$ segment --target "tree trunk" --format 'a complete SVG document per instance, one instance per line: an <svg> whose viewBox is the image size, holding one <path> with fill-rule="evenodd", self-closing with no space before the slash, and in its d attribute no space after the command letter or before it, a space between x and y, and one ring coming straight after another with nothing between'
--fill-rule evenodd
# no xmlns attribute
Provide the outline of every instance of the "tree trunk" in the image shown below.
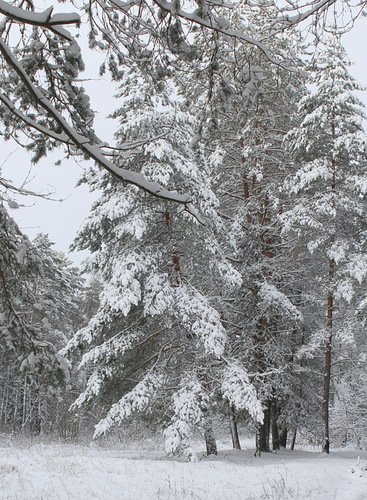
<svg viewBox="0 0 367 500"><path fill-rule="evenodd" d="M212 455L217 455L217 448L216 441L214 433L212 426L212 422L211 419L207 419L205 423L204 431L204 435L206 446L207 456Z"/></svg>
<svg viewBox="0 0 367 500"><path fill-rule="evenodd" d="M271 410L271 420L272 442L272 449L274 450L278 450L280 449L280 445L279 430L277 421L279 416L279 412L276 400L275 399L272 401Z"/></svg>
<svg viewBox="0 0 367 500"><path fill-rule="evenodd" d="M288 429L287 428L283 428L280 433L279 440L280 446L284 448L286 448L287 444Z"/></svg>
<svg viewBox="0 0 367 500"><path fill-rule="evenodd" d="M232 441L233 449L236 449L240 450L241 448L238 432L236 415L234 406L233 405L229 405L229 415L230 429Z"/></svg>
<svg viewBox="0 0 367 500"><path fill-rule="evenodd" d="M332 344L333 311L334 303L334 296L332 291L329 291L327 302L327 336L325 342L324 363L323 386L323 393L322 412L324 441L322 451L323 452L328 454L330 450L329 419L330 394L331 374ZM329 260L329 273L330 281L332 282L334 274L334 268L335 264L333 260Z"/></svg>
<svg viewBox="0 0 367 500"><path fill-rule="evenodd" d="M23 394L22 413L22 421L21 428L23 433L25 430L25 426L27 418L26 419L27 401L27 379L28 378L24 377Z"/></svg>
<svg viewBox="0 0 367 500"><path fill-rule="evenodd" d="M260 452L270 452L270 415L270 402L266 400L264 407L264 419L263 423L259 427L259 441L258 446Z"/></svg>
<svg viewBox="0 0 367 500"><path fill-rule="evenodd" d="M293 451L295 447L297 432L297 428L295 428L294 431L291 444L291 448L289 448Z"/></svg>
<svg viewBox="0 0 367 500"><path fill-rule="evenodd" d="M322 451L329 454L330 448L329 423L329 415L330 393L331 369L332 338L331 332L329 333L326 340L325 350L324 365L324 375L323 398L323 425L324 441Z"/></svg>

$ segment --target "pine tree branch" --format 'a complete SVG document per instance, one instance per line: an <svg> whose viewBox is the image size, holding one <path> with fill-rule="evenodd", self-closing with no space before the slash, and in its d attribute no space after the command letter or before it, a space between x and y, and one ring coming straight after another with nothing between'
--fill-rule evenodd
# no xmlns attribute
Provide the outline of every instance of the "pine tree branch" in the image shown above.
<svg viewBox="0 0 367 500"><path fill-rule="evenodd" d="M283 26L291 27L299 24L310 17L314 16L316 14L320 14L325 11L329 9L332 5L336 3L336 0L321 0L315 3L310 3L311 7L303 13L299 12L293 16L285 15L280 18L276 19L275 20L274 24L280 24Z"/></svg>
<svg viewBox="0 0 367 500"><path fill-rule="evenodd" d="M27 125L32 128L51 138L63 143L70 145L73 144L65 134L59 134L44 126L32 119L16 108L12 101L6 97L3 93L0 92L0 101L16 116Z"/></svg>

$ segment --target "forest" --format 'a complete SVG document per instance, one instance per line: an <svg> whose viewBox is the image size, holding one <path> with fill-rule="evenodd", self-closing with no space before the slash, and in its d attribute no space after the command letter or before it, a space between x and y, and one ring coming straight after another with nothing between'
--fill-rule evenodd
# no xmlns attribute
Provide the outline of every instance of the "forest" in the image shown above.
<svg viewBox="0 0 367 500"><path fill-rule="evenodd" d="M0 1L0 132L3 141L13 141L27 151L33 164L57 148L61 158L90 160L79 181L97 196L75 239L72 248L89 251L89 256L79 269L43 233L31 240L16 222L17 200L35 194L0 174L0 436L45 436L52 440L105 439L127 433L133 424L148 433L163 435L166 456L192 457L192 441L201 436L208 455L217 455L217 435L229 434L234 449L240 449L241 429L255 437L255 456L308 442L328 455L332 447L367 446L367 141L364 127L365 109L357 94L364 90L353 78L342 37L364 13L364 3L326 0L304 2L196 0L192 2L153 0L66 2L42 10L31 0L19 2ZM111 118L118 124L113 145L107 143L94 132L96 116L83 85L84 51L95 50L105 59L97 71L114 84L116 108Z"/></svg>

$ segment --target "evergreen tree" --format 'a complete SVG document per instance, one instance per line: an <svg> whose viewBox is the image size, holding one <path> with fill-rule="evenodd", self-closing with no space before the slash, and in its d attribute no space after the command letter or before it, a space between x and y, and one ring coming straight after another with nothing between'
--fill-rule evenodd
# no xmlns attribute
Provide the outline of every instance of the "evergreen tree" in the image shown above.
<svg viewBox="0 0 367 500"><path fill-rule="evenodd" d="M210 187L210 174L198 140L194 141L197 125L172 79L163 72L156 61L148 71L136 65L124 69L119 96L120 109L113 115L121 120L118 135L120 141L134 141L143 130L151 141L135 157L131 165L150 179L172 189L187 189L194 197L198 210L197 219L166 203L152 200L134 188L123 186L104 173L96 171L87 179L90 185L102 191L102 196L95 204L88 220L78 237L77 244L80 248L89 248L93 253L90 266L101 273L103 286L100 309L86 328L79 331L69 344L69 349L90 346L82 360L81 366L89 366L91 373L85 390L76 401L75 407L90 402L97 396L109 394L107 415L97 426L95 435L99 436L135 412L144 410L163 398L167 407L163 419L172 419L165 433L168 452L177 452L187 447L190 431L200 424L209 437L210 401L218 383L213 374L215 363L226 365L221 359L225 353L226 333L221 321L219 287L232 288L238 285L240 278L225 259L218 240L221 224L215 211L218 202ZM227 376L222 369L219 382ZM254 394L249 404L257 405ZM205 226L199 222L205 218Z"/></svg>
<svg viewBox="0 0 367 500"><path fill-rule="evenodd" d="M217 129L211 135L217 146L211 160L216 172L217 190L221 203L221 213L225 221L227 238L227 253L242 278L242 285L237 294L226 297L227 306L225 319L230 336L231 349L243 366L250 370L264 408L265 420L258 428L258 451L270 451L270 429L273 429L273 447L279 447L279 425L286 429L290 407L289 400L293 397L290 385L296 385L296 378L293 372L294 350L301 337L303 316L298 307L294 275L289 267L288 254L289 246L281 234L282 227L278 217L283 207L283 195L281 191L288 166L289 154L283 144L284 135L295 125L297 118L291 111L305 91L303 81L296 70L299 63L295 40L288 36L277 36L269 43L274 54L283 53L293 62L292 72L283 68L268 66L265 55L252 51L237 51L236 56L242 68L231 81L231 85L224 100L212 102ZM245 7L237 9L238 30L251 29L254 36L266 28L266 22L257 9ZM230 75L220 70L218 77L228 82ZM271 18L272 6L267 17Z"/></svg>
<svg viewBox="0 0 367 500"><path fill-rule="evenodd" d="M316 89L299 102L298 112L301 118L301 123L286 136L286 143L293 156L294 172L286 179L284 191L296 195L293 199L289 196L289 203L281 218L284 230L299 238L294 250L305 259L303 263L308 269L306 280L307 288L303 292L308 298L305 314L312 319L313 331L310 341L314 348L318 345L323 348L323 392L322 409L323 431L323 450L329 453L329 415L333 352L334 340L350 339L358 328L356 317L348 313L353 307L357 289L366 276L364 263L365 257L366 205L365 195L366 171L366 141L362 127L363 109L354 92L360 89L348 72L350 64L338 37L328 38L324 50L317 55L315 67L310 80Z"/></svg>
<svg viewBox="0 0 367 500"><path fill-rule="evenodd" d="M62 345L57 342L50 320L62 306L51 297L41 296L42 281L49 268L44 263L47 258L22 232L7 212L4 205L0 204L0 326L2 341L0 347L2 388L1 393L2 404L1 409L1 422L5 429L15 431L29 429L38 433L41 429L42 405L47 403L45 394L49 397L48 401L61 393L61 388L68 379L68 362L56 351ZM56 275L56 266L51 271Z"/></svg>

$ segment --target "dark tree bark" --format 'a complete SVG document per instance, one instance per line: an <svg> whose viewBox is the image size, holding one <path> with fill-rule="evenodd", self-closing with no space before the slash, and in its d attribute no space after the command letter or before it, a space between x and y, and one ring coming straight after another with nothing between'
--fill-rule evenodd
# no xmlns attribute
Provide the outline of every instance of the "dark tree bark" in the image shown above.
<svg viewBox="0 0 367 500"><path fill-rule="evenodd" d="M287 428L282 428L280 434L279 439L280 445L281 447L286 448L287 444L288 430Z"/></svg>
<svg viewBox="0 0 367 500"><path fill-rule="evenodd" d="M206 446L207 456L212 455L217 455L217 448L216 441L214 433L212 426L212 422L211 419L207 419L205 423L204 431L204 435Z"/></svg>
<svg viewBox="0 0 367 500"><path fill-rule="evenodd" d="M271 420L272 442L272 449L275 450L279 450L280 448L280 441L278 424L279 410L276 400L275 399L272 401L271 410Z"/></svg>
<svg viewBox="0 0 367 500"><path fill-rule="evenodd" d="M230 429L232 441L233 449L237 449L240 450L241 448L238 432L237 422L235 409L233 405L229 405L229 417Z"/></svg>
<svg viewBox="0 0 367 500"><path fill-rule="evenodd" d="M290 449L293 451L295 447L297 432L297 428L295 428L294 431L292 438L291 447Z"/></svg>
<svg viewBox="0 0 367 500"><path fill-rule="evenodd" d="M324 440L322 452L329 454L330 450L329 418L330 395L331 373L332 347L332 338L334 298L333 292L331 290L328 295L327 304L327 336L325 341L324 362L323 387L323 395L322 410L323 426ZM329 260L329 271L330 281L332 282L334 274L334 270L335 264L333 260Z"/></svg>

